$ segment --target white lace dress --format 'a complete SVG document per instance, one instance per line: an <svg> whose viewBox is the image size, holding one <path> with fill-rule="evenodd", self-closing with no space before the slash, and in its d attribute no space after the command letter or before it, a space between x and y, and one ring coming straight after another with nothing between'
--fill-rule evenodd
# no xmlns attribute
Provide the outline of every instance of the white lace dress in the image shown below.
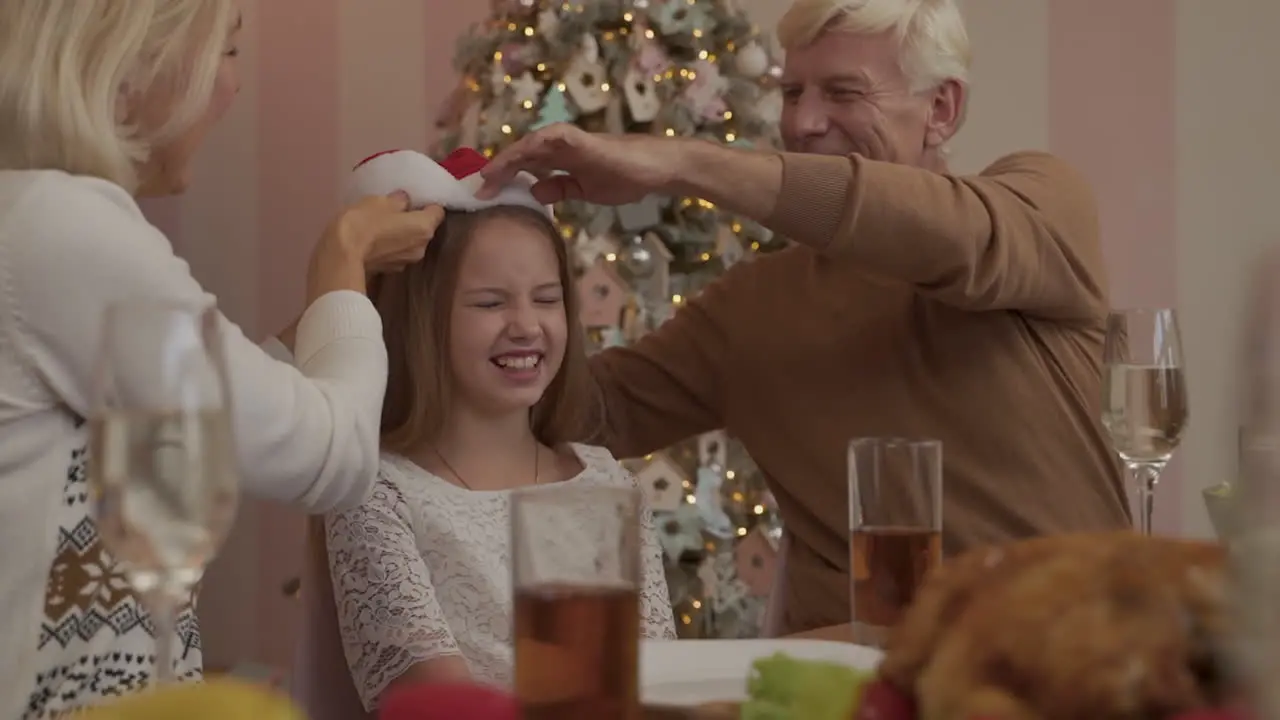
<svg viewBox="0 0 1280 720"><path fill-rule="evenodd" d="M371 498L361 507L326 518L327 540L341 637L354 683L366 708L372 711L386 686L416 663L445 656L462 655L475 680L509 688L513 670L509 508L510 491L470 491L450 483L397 456L384 454L377 485ZM643 513L644 584L641 595L641 629L646 638L675 639L675 630L658 539L647 507ZM585 470L565 483L635 487L636 480L604 448L572 445Z"/></svg>

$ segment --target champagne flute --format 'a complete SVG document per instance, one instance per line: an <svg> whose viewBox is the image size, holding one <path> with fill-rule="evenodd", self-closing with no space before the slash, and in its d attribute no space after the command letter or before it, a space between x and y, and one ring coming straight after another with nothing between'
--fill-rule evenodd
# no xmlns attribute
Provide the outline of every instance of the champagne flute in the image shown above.
<svg viewBox="0 0 1280 720"><path fill-rule="evenodd" d="M1117 453L1125 464L1136 500L1135 520L1141 533L1151 535L1155 491L1160 475L1180 442L1188 420L1188 401L1179 328L1176 311L1171 309L1134 309L1113 312L1108 316L1105 336L1102 420Z"/></svg>
<svg viewBox="0 0 1280 720"><path fill-rule="evenodd" d="M162 684L174 680L177 611L191 601L191 594L234 522L239 477L233 448L226 368L221 342L219 314L214 309L151 301L125 301L106 308L101 348L95 371L90 428L90 477L100 538L150 612L156 644L155 683Z"/></svg>

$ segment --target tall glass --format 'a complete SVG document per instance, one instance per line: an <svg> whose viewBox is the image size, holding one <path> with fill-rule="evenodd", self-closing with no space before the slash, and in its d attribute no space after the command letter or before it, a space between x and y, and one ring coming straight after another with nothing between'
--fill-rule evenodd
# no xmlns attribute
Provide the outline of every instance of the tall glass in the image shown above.
<svg viewBox="0 0 1280 720"><path fill-rule="evenodd" d="M637 720L641 717L638 684L639 661L641 564L640 535L641 494L637 489L561 484L524 489L513 494L511 509L516 691L527 720L566 720L606 718Z"/></svg>
<svg viewBox="0 0 1280 720"><path fill-rule="evenodd" d="M106 308L102 342L96 368L90 422L90 480L100 538L150 612L156 640L155 682L164 684L174 678L177 610L190 602L193 590L232 526L238 497L239 476L232 439L229 391L217 312L211 309L159 302L129 301Z"/></svg>
<svg viewBox="0 0 1280 720"><path fill-rule="evenodd" d="M849 444L848 464L852 624L855 642L874 647L883 646L888 630L898 622L930 570L942 560L942 446L940 441L890 438L857 438Z"/></svg>
<svg viewBox="0 0 1280 720"><path fill-rule="evenodd" d="M1180 442L1188 421L1189 407L1179 326L1176 311L1171 309L1134 309L1114 312L1108 316L1104 348L1103 421L1114 448L1126 466L1132 490L1132 507L1137 529L1144 534L1151 534L1155 491L1160 475Z"/></svg>

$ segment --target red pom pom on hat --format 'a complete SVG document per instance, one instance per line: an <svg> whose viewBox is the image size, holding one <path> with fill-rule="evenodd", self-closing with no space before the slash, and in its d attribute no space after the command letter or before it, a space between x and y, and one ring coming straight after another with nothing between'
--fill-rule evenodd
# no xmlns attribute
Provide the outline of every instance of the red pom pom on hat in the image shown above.
<svg viewBox="0 0 1280 720"><path fill-rule="evenodd" d="M449 154L440 164L446 170L457 179L463 179L481 171L488 163L488 159L481 153L470 147L459 147Z"/></svg>
<svg viewBox="0 0 1280 720"><path fill-rule="evenodd" d="M471 147L459 147L453 151L439 164L455 178L460 180L476 173L483 169L488 163L488 159L481 153ZM380 157L400 152L399 148L375 153L359 161L352 169L357 169Z"/></svg>

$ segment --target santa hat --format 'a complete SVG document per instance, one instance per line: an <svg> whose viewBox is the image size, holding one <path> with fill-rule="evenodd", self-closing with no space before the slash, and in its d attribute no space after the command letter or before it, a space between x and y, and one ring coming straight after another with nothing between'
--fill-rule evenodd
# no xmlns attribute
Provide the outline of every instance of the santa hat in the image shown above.
<svg viewBox="0 0 1280 720"><path fill-rule="evenodd" d="M479 172L489 162L482 154L470 148L459 148L438 164L427 155L411 150L393 150L375 154L357 164L348 180L344 199L349 203L371 195L387 195L401 190L408 194L413 208L431 204L440 205L450 210L473 211L491 207L514 205L528 207L553 217L550 208L538 202L530 191L537 178L526 172L521 172L494 197L482 200L474 196L484 182Z"/></svg>

